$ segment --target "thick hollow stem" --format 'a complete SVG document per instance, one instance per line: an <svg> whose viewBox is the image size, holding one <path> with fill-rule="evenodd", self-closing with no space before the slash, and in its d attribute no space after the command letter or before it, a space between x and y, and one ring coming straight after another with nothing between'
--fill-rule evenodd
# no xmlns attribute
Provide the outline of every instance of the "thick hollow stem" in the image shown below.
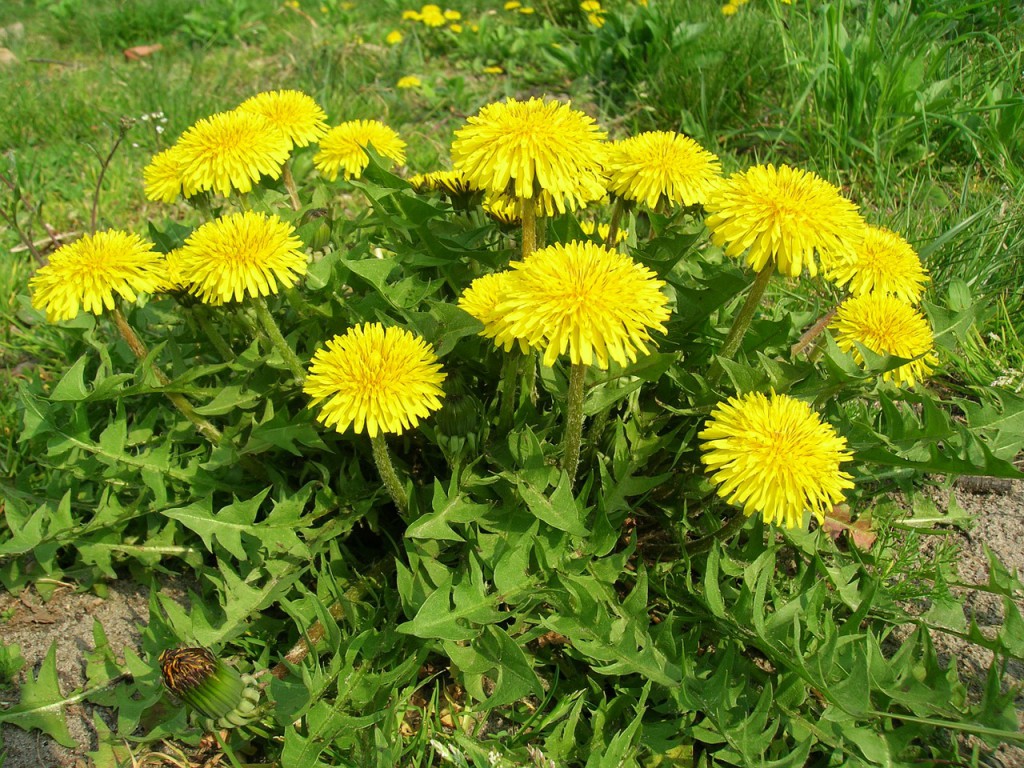
<svg viewBox="0 0 1024 768"><path fill-rule="evenodd" d="M500 402L498 428L501 433L507 432L511 428L515 411L516 391L518 380L518 375L523 356L517 347L513 347L505 356L502 367L499 395Z"/></svg>
<svg viewBox="0 0 1024 768"><path fill-rule="evenodd" d="M584 417L583 409L584 401L584 384L587 366L580 364L572 364L570 372L567 397L567 408L565 430L563 442L563 452L562 469L568 474L571 486L574 482L580 455Z"/></svg>
<svg viewBox="0 0 1024 768"><path fill-rule="evenodd" d="M408 501L403 484L400 480L392 463L385 439L382 433L378 432L371 440L373 456L379 473L386 489L403 516L408 512Z"/></svg>
<svg viewBox="0 0 1024 768"><path fill-rule="evenodd" d="M521 198L522 214L521 213L522 230L522 247L521 254L523 261L536 249L537 241L537 219L535 202L533 198Z"/></svg>
<svg viewBox="0 0 1024 768"><path fill-rule="evenodd" d="M621 197L617 197L614 204L611 216L608 235L605 241L605 247L610 250L615 249L622 218L626 211L628 206L627 201Z"/></svg>
<svg viewBox="0 0 1024 768"><path fill-rule="evenodd" d="M288 193L293 210L299 211L302 206L298 193L294 177L291 171L290 160L284 164L282 171L282 180Z"/></svg>
<svg viewBox="0 0 1024 768"><path fill-rule="evenodd" d="M791 358L795 358L801 354L809 352L813 343L828 325L834 317L841 305L841 301L837 306L833 308L814 323L800 338L791 348Z"/></svg>
<svg viewBox="0 0 1024 768"><path fill-rule="evenodd" d="M774 261L768 261L755 278L744 303L734 321L718 355L722 359L732 359L739 348L743 338L756 312L758 306L775 268ZM716 360L709 373L709 380L713 382L717 381L723 371L721 366Z"/></svg>
<svg viewBox="0 0 1024 768"><path fill-rule="evenodd" d="M301 386L305 379L305 369L296 354L288 344L269 310L264 297L254 297L253 304L258 318L264 330L267 334L273 346L282 357L286 365L295 377L297 383Z"/></svg>
<svg viewBox="0 0 1024 768"><path fill-rule="evenodd" d="M210 422L198 414L185 397L179 393L165 392L165 394L172 403L196 428L202 435L215 445L221 444L222 433ZM135 356L140 360L144 360L148 353L146 346L131 327L120 308L115 307L110 313L119 332ZM169 382L167 376L155 366L151 369L161 386L166 386Z"/></svg>

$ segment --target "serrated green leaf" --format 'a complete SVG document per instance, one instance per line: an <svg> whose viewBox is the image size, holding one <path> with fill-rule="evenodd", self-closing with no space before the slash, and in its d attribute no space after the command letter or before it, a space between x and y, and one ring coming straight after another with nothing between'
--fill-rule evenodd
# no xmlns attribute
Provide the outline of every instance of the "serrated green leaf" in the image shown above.
<svg viewBox="0 0 1024 768"><path fill-rule="evenodd" d="M45 733L63 746L74 749L80 748L78 742L71 736L64 718L63 708L69 698L78 693L78 689L65 695L60 690L56 665L56 640L54 640L43 661L38 676L27 675L25 682L21 687L19 703L0 712L0 722L6 722L25 730L37 729Z"/></svg>
<svg viewBox="0 0 1024 768"><path fill-rule="evenodd" d="M563 472L560 477L558 486L548 497L524 483L519 483L518 488L520 495L534 515L542 521L555 528L577 536L587 536L589 531L583 522L583 518L572 492L567 475Z"/></svg>
<svg viewBox="0 0 1024 768"><path fill-rule="evenodd" d="M185 507L164 511L165 516L179 521L200 536L209 551L213 551L214 540L238 560L248 560L248 555L242 543L242 534L255 538L254 522L259 508L271 489L268 487L252 498L242 501L237 500L214 513L212 508L213 500L209 497Z"/></svg>

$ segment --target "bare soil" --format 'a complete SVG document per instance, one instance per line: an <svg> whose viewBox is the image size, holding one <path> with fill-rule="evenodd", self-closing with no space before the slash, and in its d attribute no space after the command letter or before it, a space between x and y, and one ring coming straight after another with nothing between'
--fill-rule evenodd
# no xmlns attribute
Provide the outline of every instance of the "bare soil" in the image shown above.
<svg viewBox="0 0 1024 768"><path fill-rule="evenodd" d="M140 629L148 619L148 590L125 580L109 585L109 598L75 592L71 587L58 588L51 599L44 603L31 590L16 596L0 593L0 639L6 644L17 643L27 663L22 676L29 670L37 672L52 643L56 642L59 679L63 691L69 691L84 684L85 655L93 646L92 628L94 619L102 624L112 648L139 647ZM989 566L984 547L989 547L1007 568L1024 574L1024 482L1016 481L975 492L968 491L969 483L955 489L957 502L976 518L976 526L968 533L958 533L962 549L958 565L963 583L987 583ZM94 707L90 705L68 706L67 719L71 733L81 746L70 750L38 732L27 732L5 724L0 731L7 754L0 764L6 768L45 768L86 767L92 765L87 753L96 748L96 734L92 724ZM944 660L955 660L962 678L976 696L982 691L991 657L990 651L942 634L936 638L936 648ZM970 590L965 599L968 618L973 617L984 631L995 633L1003 622L1001 598ZM1024 768L1024 749L1004 745L988 763L995 768ZM1024 667L1012 664L1003 683L1021 691ZM1018 696L1018 720L1024 728L1024 693ZM110 713L100 710L100 715L109 719ZM182 594L176 587L167 587L174 593Z"/></svg>

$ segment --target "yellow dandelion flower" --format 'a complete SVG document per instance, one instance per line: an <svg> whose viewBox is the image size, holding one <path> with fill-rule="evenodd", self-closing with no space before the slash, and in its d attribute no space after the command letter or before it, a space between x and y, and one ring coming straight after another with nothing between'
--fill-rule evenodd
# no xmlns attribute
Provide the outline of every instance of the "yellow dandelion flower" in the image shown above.
<svg viewBox="0 0 1024 768"><path fill-rule="evenodd" d="M312 405L321 404L317 420L341 433L352 427L356 434L366 430L371 438L382 432L400 434L441 407L440 399L445 396L440 386L446 377L433 351L425 341L408 331L395 327L384 328L380 323L366 323L330 340L313 356L303 389L312 399Z"/></svg>
<svg viewBox="0 0 1024 768"><path fill-rule="evenodd" d="M276 216L247 211L233 214L206 223L193 232L180 250L178 267L181 277L204 302L213 303L274 294L282 287L290 287L307 271L307 259L301 250L302 245L293 227Z"/></svg>
<svg viewBox="0 0 1024 768"><path fill-rule="evenodd" d="M455 10L446 9L443 13L444 18L449 21L458 21L462 18L462 14Z"/></svg>
<svg viewBox="0 0 1024 768"><path fill-rule="evenodd" d="M605 23L605 20L602 13L592 13L587 16L588 20L592 26L599 28L603 27Z"/></svg>
<svg viewBox="0 0 1024 768"><path fill-rule="evenodd" d="M517 199L499 196L490 198L485 197L482 203L482 208L485 213L500 224L511 226L521 224L521 209Z"/></svg>
<svg viewBox="0 0 1024 768"><path fill-rule="evenodd" d="M191 285L188 282L183 276L181 270L181 248L176 248L166 254L163 262L164 272L163 279L158 290L162 292L178 292L187 291Z"/></svg>
<svg viewBox="0 0 1024 768"><path fill-rule="evenodd" d="M422 81L417 76L411 75L400 77L395 86L400 89L413 89L421 87Z"/></svg>
<svg viewBox="0 0 1024 768"><path fill-rule="evenodd" d="M445 25L446 20L439 6L433 4L423 5L420 11L420 21L427 26L434 27L440 27Z"/></svg>
<svg viewBox="0 0 1024 768"><path fill-rule="evenodd" d="M863 241L857 249L853 262L843 262L833 266L826 273L828 278L841 286L846 285L853 296L859 296L871 293L885 293L893 295L907 303L916 303L920 300L929 277L918 255L907 241L896 233L884 228L867 226Z"/></svg>
<svg viewBox="0 0 1024 768"><path fill-rule="evenodd" d="M580 9L587 13L601 11L602 9L601 3L597 0L584 0L580 4Z"/></svg>
<svg viewBox="0 0 1024 768"><path fill-rule="evenodd" d="M531 7L522 7L518 9L518 13L525 15L531 15L535 13L535 9Z"/></svg>
<svg viewBox="0 0 1024 768"><path fill-rule="evenodd" d="M511 289L516 279L516 273L506 271L486 275L474 280L468 289L464 291L458 302L459 307L484 324L484 329L479 333L486 338L495 339L495 343L507 352L517 344L524 353L530 350L526 340L505 333L504 315L496 311L497 307L509 298Z"/></svg>
<svg viewBox="0 0 1024 768"><path fill-rule="evenodd" d="M263 174L277 179L291 149L291 143L287 136L261 115L236 110L217 114L200 120L183 134L176 146L182 169L182 182L184 194L189 197L197 192L212 190L224 196L229 195L233 189L243 193L248 193Z"/></svg>
<svg viewBox="0 0 1024 768"><path fill-rule="evenodd" d="M503 8L507 11L511 11L519 9L523 4L517 0L509 0L505 2Z"/></svg>
<svg viewBox="0 0 1024 768"><path fill-rule="evenodd" d="M241 111L262 115L273 125L287 136L293 146L304 147L320 138L327 130L325 111L307 94L294 90L281 90L261 93L246 100L237 108Z"/></svg>
<svg viewBox="0 0 1024 768"><path fill-rule="evenodd" d="M74 319L83 310L98 315L115 307L114 294L134 303L139 293L156 291L162 283L164 274L163 257L154 250L153 244L136 235L115 229L84 236L75 242L61 246L50 256L49 263L38 270L29 282L33 307L45 312L50 323Z"/></svg>
<svg viewBox="0 0 1024 768"><path fill-rule="evenodd" d="M726 16L730 16L735 15L738 11L738 6L732 3L727 3L721 7L721 11L722 15Z"/></svg>
<svg viewBox="0 0 1024 768"><path fill-rule="evenodd" d="M608 190L626 199L642 202L653 209L663 197L671 205L691 206L704 203L717 183L721 181L721 166L717 157L704 149L695 141L679 133L659 131L644 133L609 145L604 165L609 179Z"/></svg>
<svg viewBox="0 0 1024 768"><path fill-rule="evenodd" d="M754 166L745 172L734 174L715 186L704 206L710 215L705 220L715 245L724 246L726 255L737 258L746 250L746 262L758 272L771 260L781 274L796 277L806 268L813 277L818 269L815 253L826 268L838 262L852 260L854 251L863 238L864 222L854 204L842 197L839 190L815 174L786 166Z"/></svg>
<svg viewBox="0 0 1024 768"><path fill-rule="evenodd" d="M610 231L610 225L607 223L597 223L587 220L579 221L580 230L586 235L591 236L596 236L602 242L606 241ZM616 236L616 244L620 243L628 238L628 230L619 229Z"/></svg>
<svg viewBox="0 0 1024 768"><path fill-rule="evenodd" d="M463 30L463 25L458 23L453 23L449 25L449 29L456 34L460 34Z"/></svg>
<svg viewBox="0 0 1024 768"><path fill-rule="evenodd" d="M344 123L332 129L320 140L320 150L314 157L314 166L329 180L333 182L342 171L346 180L360 176L369 163L369 157L365 151L366 146L371 145L379 155L398 164L404 163L406 144L393 129L376 120L357 120Z"/></svg>
<svg viewBox="0 0 1024 768"><path fill-rule="evenodd" d="M821 524L834 506L842 502L844 490L853 487L851 476L840 469L840 464L851 459L846 442L804 402L772 392L770 398L760 393L750 393L717 405L699 436L703 442L701 459L718 487L717 494L731 504L740 505L747 516L761 513L765 521L789 528L802 528L804 512L809 510Z"/></svg>
<svg viewBox="0 0 1024 768"><path fill-rule="evenodd" d="M560 354L568 353L573 364L592 365L606 370L611 359L623 366L637 359L639 353L648 355L649 329L663 330L669 315L667 299L659 289L665 284L649 270L626 256L590 242L556 244L533 252L523 261L510 264L516 276L509 286L509 296L494 310L502 315L503 328L495 337L496 343L507 344L510 337L545 350L543 364L551 367Z"/></svg>
<svg viewBox="0 0 1024 768"><path fill-rule="evenodd" d="M559 213L579 207L595 187L604 187L599 162L603 155L605 133L597 127L593 119L563 103L535 98L522 102L510 98L507 102L489 104L467 120L467 125L456 131L451 153L455 169L463 172L474 186L495 194L507 193L523 199L533 198L541 190L549 193Z"/></svg>
<svg viewBox="0 0 1024 768"><path fill-rule="evenodd" d="M895 356L911 361L883 374L883 380L893 381L900 386L911 386L928 377L939 362L934 350L934 342L932 330L926 318L912 306L893 296L881 294L868 294L846 300L839 308L830 326L835 332L837 345L843 350L851 352L858 363L863 363L863 356L856 347L857 342L877 354Z"/></svg>
<svg viewBox="0 0 1024 768"><path fill-rule="evenodd" d="M401 16L402 20L419 21L423 18L418 11L410 10L404 10Z"/></svg>
<svg viewBox="0 0 1024 768"><path fill-rule="evenodd" d="M417 192L436 191L441 191L451 196L461 197L469 195L473 190L463 175L456 171L437 171L432 173L418 174L409 178L409 182Z"/></svg>
<svg viewBox="0 0 1024 768"><path fill-rule="evenodd" d="M404 37L400 31L396 30L392 30L386 35L385 42L389 45L397 45L403 41Z"/></svg>
<svg viewBox="0 0 1024 768"><path fill-rule="evenodd" d="M489 74L504 74L504 68L500 66L490 65L483 68L484 73Z"/></svg>
<svg viewBox="0 0 1024 768"><path fill-rule="evenodd" d="M143 171L145 196L150 200L166 203L172 203L182 191L182 164L176 146L162 151L155 155Z"/></svg>

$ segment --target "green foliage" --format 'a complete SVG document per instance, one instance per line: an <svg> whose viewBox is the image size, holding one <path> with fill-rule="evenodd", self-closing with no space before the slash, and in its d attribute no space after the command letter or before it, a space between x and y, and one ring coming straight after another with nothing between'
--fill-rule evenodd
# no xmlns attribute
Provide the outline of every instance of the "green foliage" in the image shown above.
<svg viewBox="0 0 1024 768"><path fill-rule="evenodd" d="M502 423L500 386L507 360L454 303L473 278L502 268L517 252L516 233L434 197L421 197L375 160L360 180L328 186L312 174L309 149L292 158L302 206L291 211L282 184L265 180L247 203L293 222L307 241L325 220L331 230L302 285L268 301L288 343L304 362L323 341L357 323L379 321L413 330L434 346L448 374L444 409L389 444L410 502L403 519L382 487L366 436L325 431L248 305L202 306L189 296L161 293L127 309L130 321L151 348L138 360L106 317L81 316L54 329L22 297L5 311L21 337L12 353L33 360L6 403L0 582L15 591L59 578L87 586L128 574L153 586L141 651L112 649L97 625L82 690L60 691L53 648L0 719L70 744L61 707L82 700L117 710L116 726L98 725L97 764L115 765L164 738L196 743L202 730L164 690L155 659L169 646L199 644L234 658L245 673L266 670L266 716L252 731L228 735L226 752L250 748L285 765L568 765L906 765L963 760L958 733L977 737L980 749L1021 741L1003 668L1024 658L1023 584L993 557L985 590L1003 600L1005 620L995 633L983 632L963 609L952 530L970 527L968 514L912 496L909 511L882 499L932 473L1020 477L1013 463L1024 444L1024 398L989 386L1000 365L968 375L990 341L980 328L1014 329L1011 298L995 309L981 300L995 284L952 267L925 306L956 387L899 390L878 378L905 361L866 353L861 367L827 336L814 355L793 358L790 346L837 298L823 282L773 285L737 356L717 381L707 375L751 277L711 246L691 213L636 215L628 222L628 252L664 280L675 309L655 352L628 366L587 372L583 460L575 484L558 465L569 368L524 358L513 369L519 386L509 423ZM479 13L480 36L450 43L473 67L500 62L539 83L559 80L553 61L583 74L606 113L638 127L684 128L747 153L814 154L823 166L868 160L888 170L927 161L935 146L966 159L971 137L988 136L981 161L1014 156L1015 107L995 83L983 109L945 124L923 145L919 129L971 89L933 80L938 61L992 21L969 13L929 13L913 4L829 3L804 11L754 1L732 27L711 4L610 4L604 26L592 31L573 5L553 5L535 19ZM773 529L718 500L699 462L698 434L712 406L733 393L772 390L809 402L847 440L855 456L849 508L877 539L869 546L813 530ZM399 19L371 20L331 2L304 65L333 117L412 117L423 104L369 97L445 47L402 26L419 47L393 53L332 38L355 26L376 40ZM174 21L139 1L124 27L209 43L272 30L275 18L260 4L201 5ZM451 110L475 109L487 88L455 62L410 150L415 171L444 155ZM977 211L929 232L934 259L1017 237ZM934 639L946 633L994 653L982 691L971 696L956 664L940 659ZM163 252L179 246L200 220L196 209L147 206L150 235ZM185 77L163 91L178 100L177 130L206 111ZM212 446L165 396L181 395L225 436ZM157 582L168 572L189 575L188 609L158 592ZM18 183L36 202L50 185L51 155ZM48 3L45 13L97 24L106 17L83 4ZM229 90L247 75L211 72L215 60L196 59L192 74ZM548 242L580 235L572 214L546 222ZM770 129L752 118L776 100L792 121ZM0 681L19 672L19 651L2 647ZM790 92L768 89L783 49ZM181 75L170 65L159 76L130 73L132 88ZM164 140L157 135L127 163L133 173ZM10 209L20 222L39 214L16 193ZM881 187L865 190L882 207L899 195ZM898 41L891 60L875 45L883 33ZM102 210L113 220L137 189ZM80 203L90 185L81 180L66 201ZM770 31L786 43L777 50L764 42Z"/></svg>

